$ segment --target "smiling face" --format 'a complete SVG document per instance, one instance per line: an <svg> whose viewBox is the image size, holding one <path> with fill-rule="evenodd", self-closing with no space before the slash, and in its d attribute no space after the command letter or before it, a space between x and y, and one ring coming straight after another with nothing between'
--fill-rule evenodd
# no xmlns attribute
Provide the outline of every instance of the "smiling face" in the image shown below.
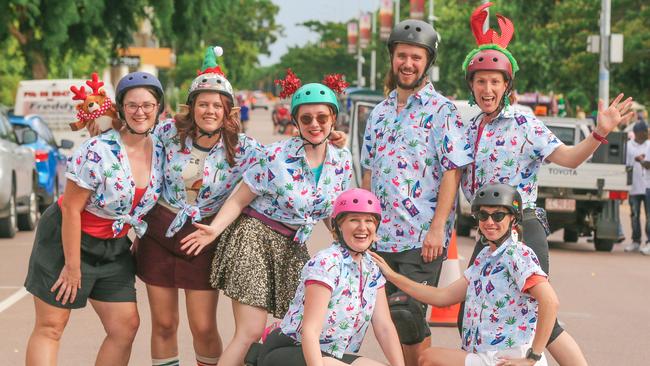
<svg viewBox="0 0 650 366"><path fill-rule="evenodd" d="M124 113L124 117L130 128L139 133L144 133L154 126L157 117L158 107L158 102L155 96L148 88L137 87L127 91L124 96L122 106Z"/></svg>
<svg viewBox="0 0 650 366"><path fill-rule="evenodd" d="M479 229L488 241L496 241L507 233L510 228L510 225L514 218L514 217L509 210L503 207L485 206L481 206L478 215L479 220L478 221ZM501 221L497 222L493 216L488 217L484 220L481 220L482 212L492 215L495 214L504 213L505 215Z"/></svg>
<svg viewBox="0 0 650 366"><path fill-rule="evenodd" d="M196 125L203 130L210 133L218 129L223 125L224 113L224 106L221 94L216 92L201 92L195 98L193 106L193 115Z"/></svg>
<svg viewBox="0 0 650 366"><path fill-rule="evenodd" d="M298 127L303 138L314 144L317 144L321 142L328 136L332 129L335 121L335 116L329 106L325 104L307 104L299 106L297 115L296 116Z"/></svg>
<svg viewBox="0 0 650 366"><path fill-rule="evenodd" d="M498 71L477 71L473 76L471 84L472 90L477 104L482 111L487 114L490 114L494 112L499 108L500 102L504 95L508 85L502 72Z"/></svg>
<svg viewBox="0 0 650 366"><path fill-rule="evenodd" d="M408 44L398 43L393 50L392 65L392 71L398 87L405 89L414 89L418 87L417 82L426 70L428 55L427 51L424 48Z"/></svg>
<svg viewBox="0 0 650 366"><path fill-rule="evenodd" d="M347 245L355 251L360 252L366 251L376 239L376 232L378 221L374 215L365 213L347 213L344 217L338 224L344 240Z"/></svg>

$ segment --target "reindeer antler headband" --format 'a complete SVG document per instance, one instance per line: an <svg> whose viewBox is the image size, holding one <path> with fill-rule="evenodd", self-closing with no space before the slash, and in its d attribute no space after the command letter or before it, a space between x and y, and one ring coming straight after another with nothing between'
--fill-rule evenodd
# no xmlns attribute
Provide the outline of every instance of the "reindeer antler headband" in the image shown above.
<svg viewBox="0 0 650 366"><path fill-rule="evenodd" d="M280 93L280 98L287 98L291 96L302 86L302 82L290 68L288 68L284 79L276 79L274 83L281 86L282 90ZM327 74L321 82L321 83L331 89L338 94L344 94L345 90L349 85L343 78L343 74Z"/></svg>
<svg viewBox="0 0 650 366"><path fill-rule="evenodd" d="M514 32L514 25L511 20L500 14L496 15L501 34L498 34L494 29L489 29L483 33L483 25L488 15L487 9L494 3L488 2L477 7L472 14L470 20L470 25L478 47L470 52L466 57L462 67L465 72L470 62L476 54L483 50L492 49L502 52L509 60L512 66L513 75L519 68L517 62L511 53L506 49L512 39Z"/></svg>

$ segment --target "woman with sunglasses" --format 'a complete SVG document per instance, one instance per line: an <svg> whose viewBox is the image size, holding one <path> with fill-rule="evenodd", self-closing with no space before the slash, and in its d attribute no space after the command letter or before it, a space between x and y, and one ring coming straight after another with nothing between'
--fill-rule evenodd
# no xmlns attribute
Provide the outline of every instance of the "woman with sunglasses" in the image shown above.
<svg viewBox="0 0 650 366"><path fill-rule="evenodd" d="M154 205L160 193L161 185L162 147L157 139L150 134L164 105L162 86L156 76L143 72L134 72L123 77L117 85L116 98L120 119L118 126L88 140L76 151L68 162L66 174L67 180L64 195L45 211L39 223L29 265L25 288L34 295L36 322L27 346L26 365L56 365L60 339L69 319L71 310L85 307L88 299L99 317L107 334L97 354L96 365L128 365L132 343L139 325L135 287L135 263L130 251L131 242L126 235L131 226L139 238L146 231L146 224L142 219Z"/></svg>
<svg viewBox="0 0 650 366"><path fill-rule="evenodd" d="M549 260L547 236L549 232L545 211L536 207L538 172L543 162L550 162L566 167L575 168L591 156L601 143L607 143L606 137L617 125L627 123L632 117L630 97L622 102L623 94L617 96L608 108L600 101L597 126L592 134L575 146L566 146L535 116L523 113L510 106L510 99L518 66L512 54L506 48L514 33L514 27L509 19L499 15L499 24L506 24L499 37L493 29L483 33L483 23L487 15L486 10L492 3L487 3L476 8L471 17L471 27L479 46L468 54L463 65L467 84L471 93L470 101L477 104L482 112L470 121L469 141L474 142L475 162L464 169L461 181L461 188L470 203L478 190L487 184L496 183L510 184L518 189L523 199L523 240L536 254L545 273L549 273ZM556 323L548 345L550 353L561 365L586 365L586 361L575 340ZM484 247L479 241L474 248L473 259Z"/></svg>
<svg viewBox="0 0 650 366"><path fill-rule="evenodd" d="M323 84L313 83L302 86L293 94L291 110L300 135L265 147L264 154L243 174L243 183L225 203L210 225L195 224L198 230L182 239L182 249L190 254L199 253L220 235L210 277L212 286L221 290L232 299L236 328L234 337L221 356L220 366L241 365L250 346L259 339L264 330L268 313L279 319L283 317L296 290L302 267L310 257L305 244L317 222L328 218L331 213L334 199L349 186L351 177L351 155L349 150L334 147L327 143L336 121L339 110L337 98L333 90Z"/></svg>
<svg viewBox="0 0 650 366"><path fill-rule="evenodd" d="M465 300L467 316L462 318L462 350L433 347L424 351L419 361L419 365L455 365L464 366L513 365L547 365L543 351L553 328L557 313L558 299L533 251L518 240L521 232L517 226L522 220L522 198L516 188L505 184L489 184L479 189L472 204L472 212L478 220L480 240L484 247L465 272L464 277L444 288L436 288L415 282L393 271L379 255L371 254L388 280L406 293L420 301L439 307L447 307Z"/></svg>

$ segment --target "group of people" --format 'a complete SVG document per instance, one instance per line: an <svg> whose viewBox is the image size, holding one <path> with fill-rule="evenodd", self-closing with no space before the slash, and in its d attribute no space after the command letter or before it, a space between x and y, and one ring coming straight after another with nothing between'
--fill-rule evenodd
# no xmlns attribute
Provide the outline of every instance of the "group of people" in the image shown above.
<svg viewBox="0 0 650 366"><path fill-rule="evenodd" d="M633 138L628 141L626 147L626 166L631 170L632 176L632 183L629 195L629 201L631 213L632 242L623 249L627 252L639 252L645 255L650 255L650 220L648 215L650 212L650 140L648 140L648 125L642 118L633 125ZM641 210L642 206L646 217L645 225L641 227ZM646 238L645 245L642 246L642 231L644 231Z"/></svg>
<svg viewBox="0 0 650 366"><path fill-rule="evenodd" d="M137 72L126 75L117 85L116 102L120 119L119 128L103 131L80 146L68 163L64 196L44 212L38 227L25 286L34 296L36 320L27 348L27 365L56 364L58 345L72 309L84 307L89 300L107 332L95 364L127 365L139 321L135 300L135 275L146 284L152 321L151 349L152 365L178 365L179 288L184 290L197 365L242 365L249 349L264 333L269 313L283 321L266 336L257 356L257 365L374 365L380 362L356 355L370 323L390 365L520 365L545 364L544 348L562 365L587 364L576 342L556 321L558 299L548 281L549 264L544 211L536 207L537 173L544 160L571 167L583 162L618 124L629 121L631 99L619 95L608 107L600 102L597 128L581 144L566 147L537 119L509 106L518 65L507 47L514 31L510 20L499 15L503 34L482 30L488 3L473 12L471 22L478 47L470 52L463 67L468 88L481 113L466 125L451 102L436 91L426 75L438 55L438 35L428 23L410 19L397 24L387 43L391 62L386 82L391 92L369 115L361 160L365 170L362 189L349 189L352 163L345 136L335 131L339 107L334 86L313 82L291 89L291 117L298 135L265 147L240 132L239 109L231 86L215 61L220 51L208 48L201 74L191 83L186 108L169 120L157 121L164 104L163 87L153 75ZM455 198L460 185L479 221L480 238L464 277L444 289L436 289L454 223ZM425 312L427 304L445 306L463 301L467 304L459 322L462 350L432 348ZM232 299L236 329L233 337L224 349L215 320L219 290ZM309 258L306 245L315 224L322 220L332 232L332 245ZM137 238L132 244L126 234L133 227Z"/></svg>

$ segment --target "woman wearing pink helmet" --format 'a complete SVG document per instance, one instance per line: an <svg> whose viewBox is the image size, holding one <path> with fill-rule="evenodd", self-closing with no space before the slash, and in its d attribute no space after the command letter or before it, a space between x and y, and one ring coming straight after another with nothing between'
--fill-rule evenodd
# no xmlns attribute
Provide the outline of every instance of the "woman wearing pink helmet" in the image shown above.
<svg viewBox="0 0 650 366"><path fill-rule="evenodd" d="M258 361L259 366L320 364L331 365L339 364L370 365L381 365L376 361L345 352L358 352L371 319L375 335L391 365L404 365L403 357L396 330L391 320L384 287L385 279L367 251L376 238L376 231L381 219L381 209L378 198L367 190L355 188L342 193L335 201L332 217L332 231L337 239L330 247L319 252L303 267L300 283L290 307L279 328L270 333L261 349Z"/></svg>

